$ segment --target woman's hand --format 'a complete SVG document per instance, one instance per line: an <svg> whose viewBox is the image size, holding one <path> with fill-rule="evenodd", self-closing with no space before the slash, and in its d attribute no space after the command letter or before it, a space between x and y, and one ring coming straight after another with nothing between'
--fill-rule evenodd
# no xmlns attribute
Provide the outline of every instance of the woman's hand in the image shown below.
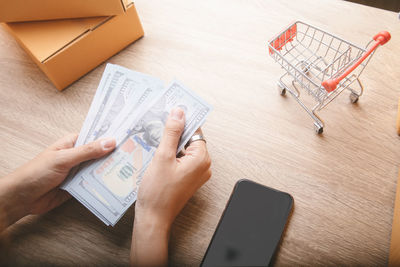
<svg viewBox="0 0 400 267"><path fill-rule="evenodd" d="M7 176L0 179L0 232L26 215L31 214L39 214L44 213L56 207L68 199L70 196L67 192L58 188L68 174L71 168L85 161L102 157L112 151L115 147L115 139L103 139L78 147L73 147L78 136L74 134L65 137L59 140L26 164Z"/></svg>
<svg viewBox="0 0 400 267"><path fill-rule="evenodd" d="M201 140L191 143L187 148L183 157L177 158L176 152L179 141L184 128L185 117L182 110L178 108L172 111L166 123L164 133L160 144L151 163L146 171L139 187L138 198L136 204L131 256L132 263L139 266L154 266L167 265L168 247L169 232L173 221L193 194L211 177L211 172L210 168L211 162L206 146L205 142Z"/></svg>

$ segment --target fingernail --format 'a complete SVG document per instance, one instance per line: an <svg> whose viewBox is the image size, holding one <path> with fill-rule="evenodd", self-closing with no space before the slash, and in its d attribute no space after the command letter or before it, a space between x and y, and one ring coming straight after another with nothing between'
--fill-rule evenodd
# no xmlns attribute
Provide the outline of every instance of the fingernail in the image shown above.
<svg viewBox="0 0 400 267"><path fill-rule="evenodd" d="M171 118L175 120L179 120L178 121L182 120L182 119L184 115L184 111L180 108L174 108L173 110L172 108L171 114Z"/></svg>
<svg viewBox="0 0 400 267"><path fill-rule="evenodd" d="M111 149L115 147L115 139L113 138L107 138L103 140L100 143L102 147L103 150L106 151Z"/></svg>

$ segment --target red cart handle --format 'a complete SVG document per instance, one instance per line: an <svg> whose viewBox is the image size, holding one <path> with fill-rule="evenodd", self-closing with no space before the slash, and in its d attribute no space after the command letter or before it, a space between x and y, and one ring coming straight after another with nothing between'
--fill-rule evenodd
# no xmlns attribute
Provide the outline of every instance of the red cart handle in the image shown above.
<svg viewBox="0 0 400 267"><path fill-rule="evenodd" d="M390 33L386 31L382 31L375 35L372 39L376 41L360 59L347 69L338 77L334 79L329 79L322 82L322 86L324 87L327 92L331 92L336 89L337 86L340 82L342 80L347 76L363 62L379 45L383 45L391 39L391 37Z"/></svg>

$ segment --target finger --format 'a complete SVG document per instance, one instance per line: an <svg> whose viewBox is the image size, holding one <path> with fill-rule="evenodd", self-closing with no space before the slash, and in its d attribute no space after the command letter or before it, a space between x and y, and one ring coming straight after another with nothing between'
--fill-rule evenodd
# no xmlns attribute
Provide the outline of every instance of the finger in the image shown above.
<svg viewBox="0 0 400 267"><path fill-rule="evenodd" d="M198 141L191 142L187 148L186 146L186 151L185 155L189 155L201 152L207 151L207 146L205 141L203 140L196 140Z"/></svg>
<svg viewBox="0 0 400 267"><path fill-rule="evenodd" d="M206 141L204 140L196 140L198 141L191 142L186 148L186 153L184 154L191 154L191 152L202 151L207 151ZM198 128L194 134L195 135L202 135L203 137L203 133L201 128Z"/></svg>
<svg viewBox="0 0 400 267"><path fill-rule="evenodd" d="M178 144L181 136L184 129L185 119L183 110L179 108L174 108L171 112L169 116L165 125L163 136L159 146L158 153L164 154L169 156L172 155L175 157L177 151Z"/></svg>
<svg viewBox="0 0 400 267"><path fill-rule="evenodd" d="M193 136L198 135L202 135L203 137L203 133L200 127L195 131L195 133L193 135ZM190 146L191 142L191 140L189 140L185 145L185 149L186 149ZM201 141L203 140L198 140Z"/></svg>
<svg viewBox="0 0 400 267"><path fill-rule="evenodd" d="M62 165L72 167L81 163L92 159L96 159L101 157L107 154L113 150L116 146L116 142L114 138L103 138L105 139L100 139L90 143L80 146L68 149L61 151L63 152L62 159Z"/></svg>
<svg viewBox="0 0 400 267"><path fill-rule="evenodd" d="M33 214L42 214L47 212L60 205L72 197L71 196L67 191L62 190L58 188L55 188L44 195L34 203L33 204L30 211Z"/></svg>
<svg viewBox="0 0 400 267"><path fill-rule="evenodd" d="M206 144L203 140L200 140L193 142L187 147L185 151L185 155L179 159L179 161L181 168L199 168L205 170L210 168L211 163L210 156L209 156Z"/></svg>
<svg viewBox="0 0 400 267"><path fill-rule="evenodd" d="M208 169L204 171L202 175L201 175L197 181L199 189L203 184L204 184L211 178L212 174L211 168L208 168Z"/></svg>
<svg viewBox="0 0 400 267"><path fill-rule="evenodd" d="M185 151L185 155L178 160L178 168L183 169L186 171L191 171L200 172L200 173L209 171L211 165L211 161L210 157L208 153L207 146L205 140L198 140L193 142L192 142L187 146ZM198 134L199 135L203 135L201 128L199 128L194 135Z"/></svg>
<svg viewBox="0 0 400 267"><path fill-rule="evenodd" d="M55 150L57 150L66 149L74 147L74 145L78 137L78 135L74 133L72 133L65 136L58 140L49 147Z"/></svg>

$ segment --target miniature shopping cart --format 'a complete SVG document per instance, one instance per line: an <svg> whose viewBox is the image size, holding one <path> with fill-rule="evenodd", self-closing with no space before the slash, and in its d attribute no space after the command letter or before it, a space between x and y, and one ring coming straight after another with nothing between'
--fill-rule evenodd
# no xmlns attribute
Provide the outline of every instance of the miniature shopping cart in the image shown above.
<svg viewBox="0 0 400 267"><path fill-rule="evenodd" d="M385 31L378 33L364 48L353 44L329 33L305 23L299 21L290 25L269 42L269 55L286 70L285 74L281 76L278 82L278 88L281 95L285 95L287 90L308 113L314 120L315 131L320 135L323 131L324 124L322 120L316 113L328 104L342 92L346 89L350 90L350 101L355 104L362 94L364 89L359 77L371 58L377 47L386 43L391 37L389 33ZM311 107L299 98L301 91L307 92L311 96L312 102L316 101L315 105L312 103ZM354 81L359 88L358 90L354 89Z"/></svg>

